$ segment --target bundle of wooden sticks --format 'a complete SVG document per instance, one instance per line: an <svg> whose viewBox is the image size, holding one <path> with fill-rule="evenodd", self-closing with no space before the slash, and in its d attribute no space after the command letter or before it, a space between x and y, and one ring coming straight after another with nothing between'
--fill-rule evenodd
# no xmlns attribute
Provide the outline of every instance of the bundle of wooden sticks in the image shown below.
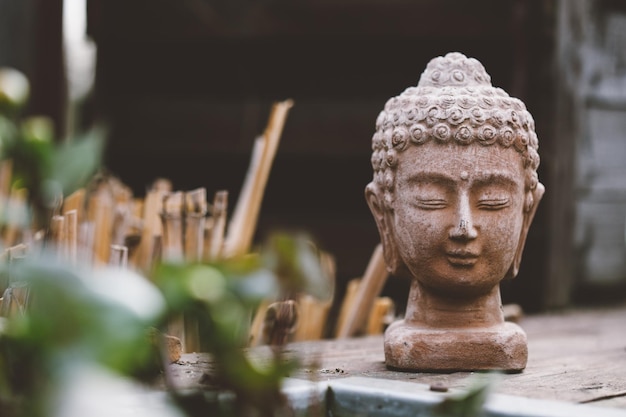
<svg viewBox="0 0 626 417"><path fill-rule="evenodd" d="M255 141L249 169L232 216L228 222L228 191L216 191L209 202L205 188L183 191L176 191L168 179L158 179L151 185L143 198L134 197L130 188L114 176L96 175L89 185L63 198L51 219L48 231L30 231L8 221L2 231L2 242L6 248L0 255L7 263L26 256L35 249L51 241L60 260L75 264L112 265L148 272L158 261L213 261L245 255L250 251L264 192L288 112L294 102L288 101L274 103L266 129ZM250 345L272 343L272 326L286 328L286 341L318 340L328 335L328 316L334 298L319 300L308 294L296 294L293 300L269 300L261 305L251 324ZM339 315L335 337L347 337L365 333L380 333L393 314L393 301L378 296L387 277L381 250L377 247L362 279L351 281ZM14 286L9 282L0 282L0 316L19 314L28 303L28 289ZM26 200L26 190L10 189L11 161L1 161L0 166L0 200L21 208ZM169 332L182 340L185 352L196 351L200 348L193 318L183 317L170 325ZM334 289L335 261L329 253L320 252L322 265Z"/></svg>

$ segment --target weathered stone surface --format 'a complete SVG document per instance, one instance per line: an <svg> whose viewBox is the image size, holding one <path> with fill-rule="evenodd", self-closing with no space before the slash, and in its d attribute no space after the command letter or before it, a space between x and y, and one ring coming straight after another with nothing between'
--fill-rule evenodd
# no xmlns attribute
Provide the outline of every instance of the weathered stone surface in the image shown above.
<svg viewBox="0 0 626 417"><path fill-rule="evenodd" d="M385 335L385 355L387 366L396 369L428 371L479 370L493 369L515 371L524 369L527 359L526 335L519 326L504 321L499 288L500 281L517 275L527 234L544 189L537 176L539 161L537 138L532 117L521 101L494 87L481 63L458 52L431 60L417 85L389 100L378 117L372 142L374 179L366 188L366 198L377 224L383 246L386 264L391 274L411 276L412 281L405 319L389 327Z"/></svg>

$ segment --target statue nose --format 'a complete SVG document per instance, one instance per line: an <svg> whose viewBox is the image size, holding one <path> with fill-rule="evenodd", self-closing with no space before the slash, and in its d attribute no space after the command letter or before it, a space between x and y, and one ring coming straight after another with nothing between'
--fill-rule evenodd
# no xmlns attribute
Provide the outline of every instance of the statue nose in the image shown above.
<svg viewBox="0 0 626 417"><path fill-rule="evenodd" d="M450 228L449 237L453 239L475 239L478 234L473 221L469 200L465 195L460 200L458 209L452 227Z"/></svg>

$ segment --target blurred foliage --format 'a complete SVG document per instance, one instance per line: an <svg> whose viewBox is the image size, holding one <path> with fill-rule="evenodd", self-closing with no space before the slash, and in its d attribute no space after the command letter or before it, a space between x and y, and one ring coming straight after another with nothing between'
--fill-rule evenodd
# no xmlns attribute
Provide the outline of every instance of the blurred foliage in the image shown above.
<svg viewBox="0 0 626 417"><path fill-rule="evenodd" d="M0 114L14 116L24 108L28 100L30 92L30 85L26 76L18 70L7 67L0 67Z"/></svg>
<svg viewBox="0 0 626 417"><path fill-rule="evenodd" d="M123 375L128 375L141 380L146 380L158 374L160 360L150 342L149 328L157 317L142 317L130 308L110 297L103 296L94 286L87 283L94 278L86 275L88 270L80 271L59 263L53 258L44 257L25 260L11 267L11 274L14 286L29 287L28 307L24 315L17 314L6 320L0 338L0 406L9 408L8 416L38 416L53 415L50 396L54 394L54 388L63 385L64 379L72 368L86 364L95 364ZM127 278L127 286L137 285L138 279L134 282Z"/></svg>
<svg viewBox="0 0 626 417"><path fill-rule="evenodd" d="M13 170L11 188L28 190L28 202L34 218L35 227L46 227L52 211L60 205L62 196L70 194L85 183L100 166L104 143L104 130L96 128L64 142L55 137L53 122L48 117L42 116L23 116L22 112L27 104L30 89L26 77L16 70L8 68L0 68L0 160L12 160Z"/></svg>
<svg viewBox="0 0 626 417"><path fill-rule="evenodd" d="M282 259L284 253L274 252L271 246L265 245L261 251L264 255L250 255L240 259L211 264L200 263L161 264L155 269L154 284L136 272L114 268L94 270L90 268L72 268L51 257L30 258L4 269L0 273L11 274L14 285L30 288L29 306L25 313L4 320L0 334L0 408L3 416L60 416L55 405L60 394L54 388L65 386L69 375L74 375L76 369L95 366L142 384L153 386L162 378L167 382L168 363L164 362L165 353L158 337L166 328L169 322L182 314L193 315L198 321L206 351L213 356L215 369L208 387L194 392L178 390L174 385L167 384L168 391L180 410L189 415L268 416L287 415L289 406L280 391L282 379L297 366L297 362L277 356L261 364L250 361L245 353L251 313L261 300L275 295L284 279L265 260L270 259L293 264L293 259ZM271 237L311 251L311 246L294 243L305 237L283 235ZM228 392L233 396L232 401L224 401L221 392ZM98 398L106 407L106 395Z"/></svg>
<svg viewBox="0 0 626 417"><path fill-rule="evenodd" d="M315 248L306 236L277 233L256 253L241 258L213 263L160 263L149 278L127 269L88 265L73 266L60 262L50 242L30 250L27 258L16 262L0 264L0 277L11 286L4 295L22 292L23 310L0 318L0 415L4 417L27 417L94 415L119 415L114 403L124 394L140 393L138 386L154 387L163 380L176 407L159 409L163 416L200 415L274 416L289 414L289 407L280 390L282 379L298 365L294 360L285 360L277 349L271 360L261 364L250 361L245 354L252 314L262 300L303 291L329 295ZM103 144L103 132L98 130L64 141L55 138L52 123L46 117L22 117L29 89L27 80L16 70L2 69L0 73L0 159L12 161L12 189L26 189L29 201L16 209L35 214L21 226L45 229L51 217L61 206L62 198L85 184L99 168ZM197 320L204 349L214 357L215 371L207 388L196 392L180 391L167 376L169 363L162 338L169 323L183 315ZM3 208L0 223L6 221L8 210Z"/></svg>

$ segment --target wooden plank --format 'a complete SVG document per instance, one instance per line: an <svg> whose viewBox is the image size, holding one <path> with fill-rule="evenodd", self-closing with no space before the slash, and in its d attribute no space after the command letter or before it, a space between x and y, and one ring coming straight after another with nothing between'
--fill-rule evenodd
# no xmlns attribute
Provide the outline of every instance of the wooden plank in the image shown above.
<svg viewBox="0 0 626 417"><path fill-rule="evenodd" d="M274 160L288 113L294 103L291 99L273 104L269 120L263 135L256 139L250 165L232 217L228 227L228 232L224 249L224 257L228 258L245 255L250 250L265 190L268 180L272 164Z"/></svg>
<svg viewBox="0 0 626 417"><path fill-rule="evenodd" d="M521 373L503 375L494 392L532 398L591 404L610 407L622 407L626 399L626 335L623 328L626 320L626 306L595 310L580 310L524 317L519 322L527 333L529 344L529 359L527 368ZM286 347L287 354L299 357L303 362L303 367L292 376L300 379L315 380L359 376L409 381L431 385L436 384L451 388L466 388L471 373L463 372L442 374L430 373L408 373L387 370L384 363L383 336L378 335L356 338L291 343ZM188 387L199 383L193 376L199 377L204 372L210 372L211 362L206 354L184 355L180 363L172 365L171 370L177 384ZM262 346L250 350L250 355L260 361L271 358L272 353L270 347Z"/></svg>

